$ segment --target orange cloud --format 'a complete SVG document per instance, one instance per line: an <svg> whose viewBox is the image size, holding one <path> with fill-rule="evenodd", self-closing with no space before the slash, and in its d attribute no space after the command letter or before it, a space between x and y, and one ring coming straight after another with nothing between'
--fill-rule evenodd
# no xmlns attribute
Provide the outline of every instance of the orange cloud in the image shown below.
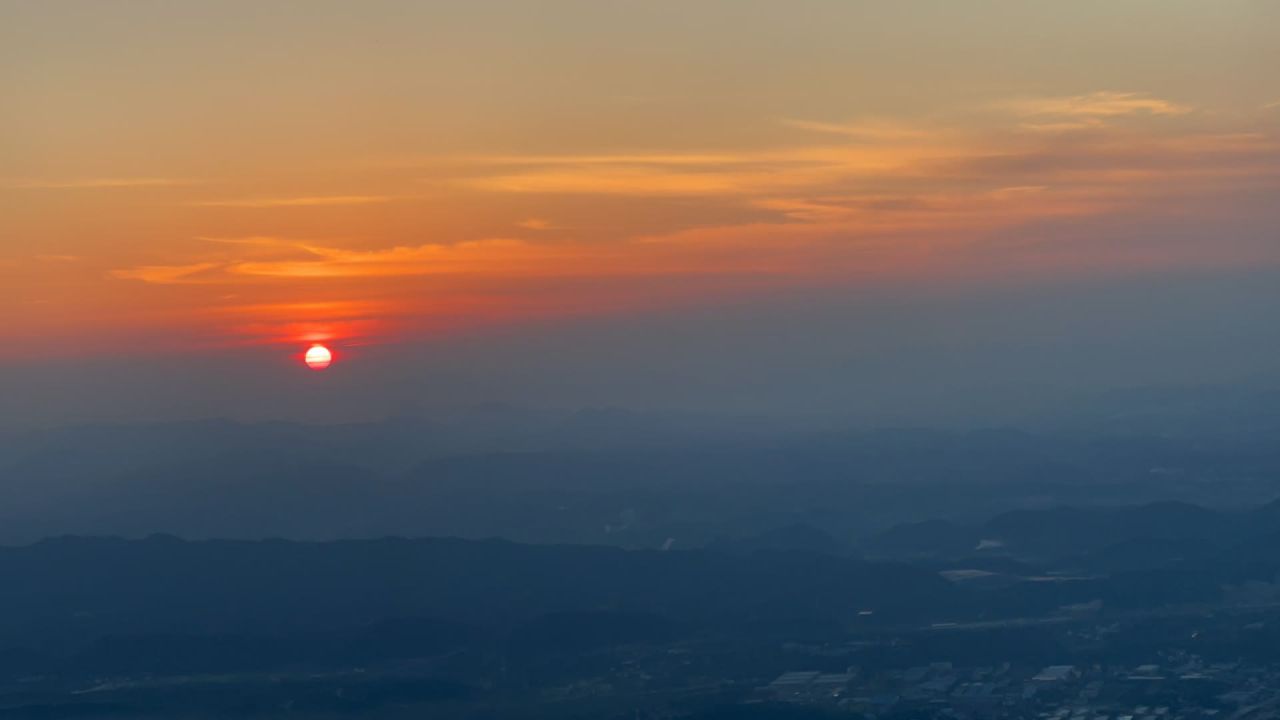
<svg viewBox="0 0 1280 720"><path fill-rule="evenodd" d="M1049 97L1022 98L1000 103L998 107L1009 110L1020 116L1057 116L1067 118L1105 118L1139 114L1158 115L1183 115L1192 112L1191 107L1141 93L1127 92L1099 91L1082 95Z"/></svg>
<svg viewBox="0 0 1280 720"><path fill-rule="evenodd" d="M530 218L516 223L517 226L527 229L540 231L547 230L557 229L557 226L547 220L539 218Z"/></svg>
<svg viewBox="0 0 1280 720"><path fill-rule="evenodd" d="M144 177L140 178L121 177L119 178L88 178L61 180L21 180L4 183L2 186L9 189L49 189L53 190L64 189L105 189L155 187L193 185L199 182L194 180Z"/></svg>
<svg viewBox="0 0 1280 720"><path fill-rule="evenodd" d="M1000 124L975 127L869 121L842 125L794 119L785 126L822 136L818 142L721 152L689 151L499 155L441 161L433 190L465 199L477 220L451 226L407 203L370 213L368 231L342 239L313 239L331 228L302 221L272 224L270 232L292 227L297 235L199 235L203 243L138 267L115 270L111 277L159 286L221 285L253 301L224 305L207 317L233 335L258 338L366 336L545 313L561 314L660 304L715 291L790 283L981 272L998 246L1001 268L1036 262L1095 267L1151 260L1152 254L1094 243L1085 254L1048 250L1045 242L1010 242L1009 233L1054 222L1076 223L1111 215L1167 216L1165 204L1280 180L1280 144L1267 128L1197 116L1194 122L1166 123L1189 108L1132 93L1097 93L1006 104ZM257 198L203 203L229 208L381 204L420 196L363 194ZM519 240L500 236L511 227L562 232ZM225 227L248 228L262 220L228 211ZM1023 132L1028 122L1088 132ZM321 291L327 300L292 300ZM450 241L473 233L482 239Z"/></svg>
<svg viewBox="0 0 1280 720"><path fill-rule="evenodd" d="M336 196L310 196L214 200L193 202L192 205L208 207L254 208L332 206L377 204L390 202L404 198L403 196L389 195L338 195Z"/></svg>
<svg viewBox="0 0 1280 720"><path fill-rule="evenodd" d="M112 270L110 274L114 277L127 280L135 280L155 284L175 284L205 282L199 276L204 273L218 267L219 263L207 262L178 265L149 265L132 268Z"/></svg>
<svg viewBox="0 0 1280 720"><path fill-rule="evenodd" d="M863 141L874 142L911 140L915 141L937 139L938 131L887 120L874 120L848 124L822 122L794 119L787 119L782 121L784 125L794 128L813 132L840 135Z"/></svg>
<svg viewBox="0 0 1280 720"><path fill-rule="evenodd" d="M448 245L431 243L412 247L403 246L377 250L353 250L302 244L295 246L313 256L302 260L265 261L237 263L229 267L230 272L243 275L294 278L376 277L459 273L496 265L517 266L533 259L545 261L545 253L530 252L527 244L520 240L504 239L489 239Z"/></svg>

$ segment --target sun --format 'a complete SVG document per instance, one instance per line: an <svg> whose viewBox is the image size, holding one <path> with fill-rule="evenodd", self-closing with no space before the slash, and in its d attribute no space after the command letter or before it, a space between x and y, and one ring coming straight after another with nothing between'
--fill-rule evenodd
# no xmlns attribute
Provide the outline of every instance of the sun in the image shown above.
<svg viewBox="0 0 1280 720"><path fill-rule="evenodd" d="M312 370L323 370L329 367L332 362L333 358L331 351L323 345L319 344L313 344L307 350L304 357L305 364Z"/></svg>

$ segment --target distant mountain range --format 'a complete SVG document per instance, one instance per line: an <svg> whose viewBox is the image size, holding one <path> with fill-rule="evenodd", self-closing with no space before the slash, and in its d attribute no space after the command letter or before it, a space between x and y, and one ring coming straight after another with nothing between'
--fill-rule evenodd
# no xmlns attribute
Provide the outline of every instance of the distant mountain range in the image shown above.
<svg viewBox="0 0 1280 720"><path fill-rule="evenodd" d="M936 522L907 525L881 534L863 548L883 559L864 561L853 548L814 527L802 525L718 540L699 550L630 550L602 546L522 544L498 540L392 538L322 542L217 540L189 541L158 535L140 540L64 536L0 550L0 674L145 672L188 673L381 665L441 654L572 654L636 644L667 644L693 638L837 638L888 632L913 632L939 626L1065 617L1082 612L1123 614L1192 607L1200 615L1212 608L1280 602L1280 503L1233 513L1169 502L1125 507L1063 507L1005 513L973 525Z"/></svg>
<svg viewBox="0 0 1280 720"><path fill-rule="evenodd" d="M556 415L496 407L472 409L442 421L406 418L366 424L331 426L217 421L125 426L93 426L0 434L0 542L22 543L57 534L143 536L165 532L190 538L287 538L319 540L397 536L503 537L521 541L687 548L799 526L817 528L846 548L899 523L937 519L962 525L1005 511L1069 505L1118 505L1169 500L1216 506L1256 504L1280 495L1280 446L1262 440L1274 436L1267 412L1232 400L1236 419L1203 436L1130 432L1145 425L1195 428L1195 396L1155 393L1121 403L1133 411L1122 424L1082 413L1077 424L1032 432L998 429L959 432L915 429L852 431L783 430L762 421L727 422L599 409ZM959 531L958 545L979 541ZM1087 433L1088 418L1101 429Z"/></svg>
<svg viewBox="0 0 1280 720"><path fill-rule="evenodd" d="M1105 569L1106 564L1149 566L1158 561L1198 556L1280 531L1280 501L1275 501L1251 510L1217 511L1186 503L1168 502L1116 507L1060 507L1006 512L979 524L968 525L939 520L900 525L865 541L864 548L875 556L898 558L947 557L1008 557L1028 561L1067 564L1091 570Z"/></svg>
<svg viewBox="0 0 1280 720"><path fill-rule="evenodd" d="M185 541L163 535L140 540L65 537L1 550L0 647L97 648L91 652L110 652L109 637L151 637L171 634L236 637L335 634L332 642L372 642L387 622L413 621L408 630L453 642L486 633L543 644L547 635L564 635L554 642L588 642L572 633L625 640L634 625L636 635L789 622L921 622L959 601L961 591L928 569L799 551L629 551L608 547L525 545L507 542L440 539L392 539L306 543L283 541ZM565 614L585 614L584 625L564 622Z"/></svg>

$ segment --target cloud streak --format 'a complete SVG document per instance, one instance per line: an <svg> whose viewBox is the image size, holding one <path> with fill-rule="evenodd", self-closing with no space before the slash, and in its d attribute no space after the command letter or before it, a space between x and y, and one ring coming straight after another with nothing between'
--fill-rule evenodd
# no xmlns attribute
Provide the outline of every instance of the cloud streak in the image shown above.
<svg viewBox="0 0 1280 720"><path fill-rule="evenodd" d="M888 120L876 120L845 124L795 119L786 119L781 122L788 127L812 132L837 135L868 142L914 140L927 140L936 138L936 131Z"/></svg>
<svg viewBox="0 0 1280 720"><path fill-rule="evenodd" d="M545 261L547 253L530 252L530 246L522 241L511 239L490 239L458 243L451 245L432 243L415 246L400 246L384 249L358 250L303 244L293 246L310 256L304 259L244 262L231 265L226 269L233 274L279 278L348 278L451 274L488 269L497 270L504 265L509 272L533 259Z"/></svg>
<svg viewBox="0 0 1280 720"><path fill-rule="evenodd" d="M131 268L113 270L110 274L116 278L126 280L135 280L153 284L187 284L205 282L209 280L200 278L202 274L219 267L219 263L209 262L201 262L178 265L147 265Z"/></svg>
<svg viewBox="0 0 1280 720"><path fill-rule="evenodd" d="M404 199L405 196L395 195L330 195L326 196L263 197L195 201L191 205L205 207L248 208L318 207L382 204Z"/></svg>
<svg viewBox="0 0 1280 720"><path fill-rule="evenodd" d="M1066 96L1021 98L999 103L998 107L1024 117L1051 116L1066 118L1110 118L1137 115L1172 116L1190 114L1194 108L1142 93L1106 91L1099 91L1082 95Z"/></svg>
<svg viewBox="0 0 1280 720"><path fill-rule="evenodd" d="M9 189L56 190L116 189L166 187L194 185L200 182L196 180L155 177L101 177L57 180L39 179L15 180L2 183L3 188Z"/></svg>
<svg viewBox="0 0 1280 720"><path fill-rule="evenodd" d="M1155 120L1189 110L1157 98L1131 93L1101 92L1078 96L1024 100L1008 105L1010 122L1002 130L979 132L877 121L849 125L787 120L788 127L850 139L846 143L802 145L728 153L683 152L472 157L477 168L456 183L480 194L613 195L647 201L664 198L735 204L764 218L728 224L699 222L695 209L681 227L635 237L569 238L562 242L536 242L507 238L399 244L391 247L367 248L266 236L201 238L228 248L221 261L146 266L116 271L115 277L162 284L214 282L361 279L448 275L492 278L716 272L804 274L815 264L830 270L868 262L868 253L899 256L894 238L932 234L931 252L969 243L983 232L1055 218L1097 215L1143 206L1165 195L1257 181L1280 173L1280 144L1265 132L1173 129L1157 133L1102 123L1086 134L1022 135L1017 124L1023 116L1106 118L1133 114ZM228 206L264 207L385 202L402 196L361 195L221 201ZM527 230L552 230L552 223L536 218L513 223ZM856 244L859 256L851 260L846 251Z"/></svg>

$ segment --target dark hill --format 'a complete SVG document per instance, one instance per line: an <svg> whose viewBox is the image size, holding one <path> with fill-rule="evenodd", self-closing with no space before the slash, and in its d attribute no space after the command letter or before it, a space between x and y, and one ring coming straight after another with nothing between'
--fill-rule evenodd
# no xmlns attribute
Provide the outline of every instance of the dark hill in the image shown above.
<svg viewBox="0 0 1280 720"><path fill-rule="evenodd" d="M496 628L511 627L554 613L609 613L654 615L678 622L707 625L778 620L837 620L867 608L886 621L914 620L957 607L957 590L929 570L817 554L792 552L743 555L704 551L629 551L605 547L524 545L508 542L441 539L392 539L314 543L279 541L184 541L162 535L139 541L69 537L0 550L0 576L6 579L0 598L0 640L13 647L25 640L79 642L102 636L177 633L259 634L329 630L415 616Z"/></svg>

